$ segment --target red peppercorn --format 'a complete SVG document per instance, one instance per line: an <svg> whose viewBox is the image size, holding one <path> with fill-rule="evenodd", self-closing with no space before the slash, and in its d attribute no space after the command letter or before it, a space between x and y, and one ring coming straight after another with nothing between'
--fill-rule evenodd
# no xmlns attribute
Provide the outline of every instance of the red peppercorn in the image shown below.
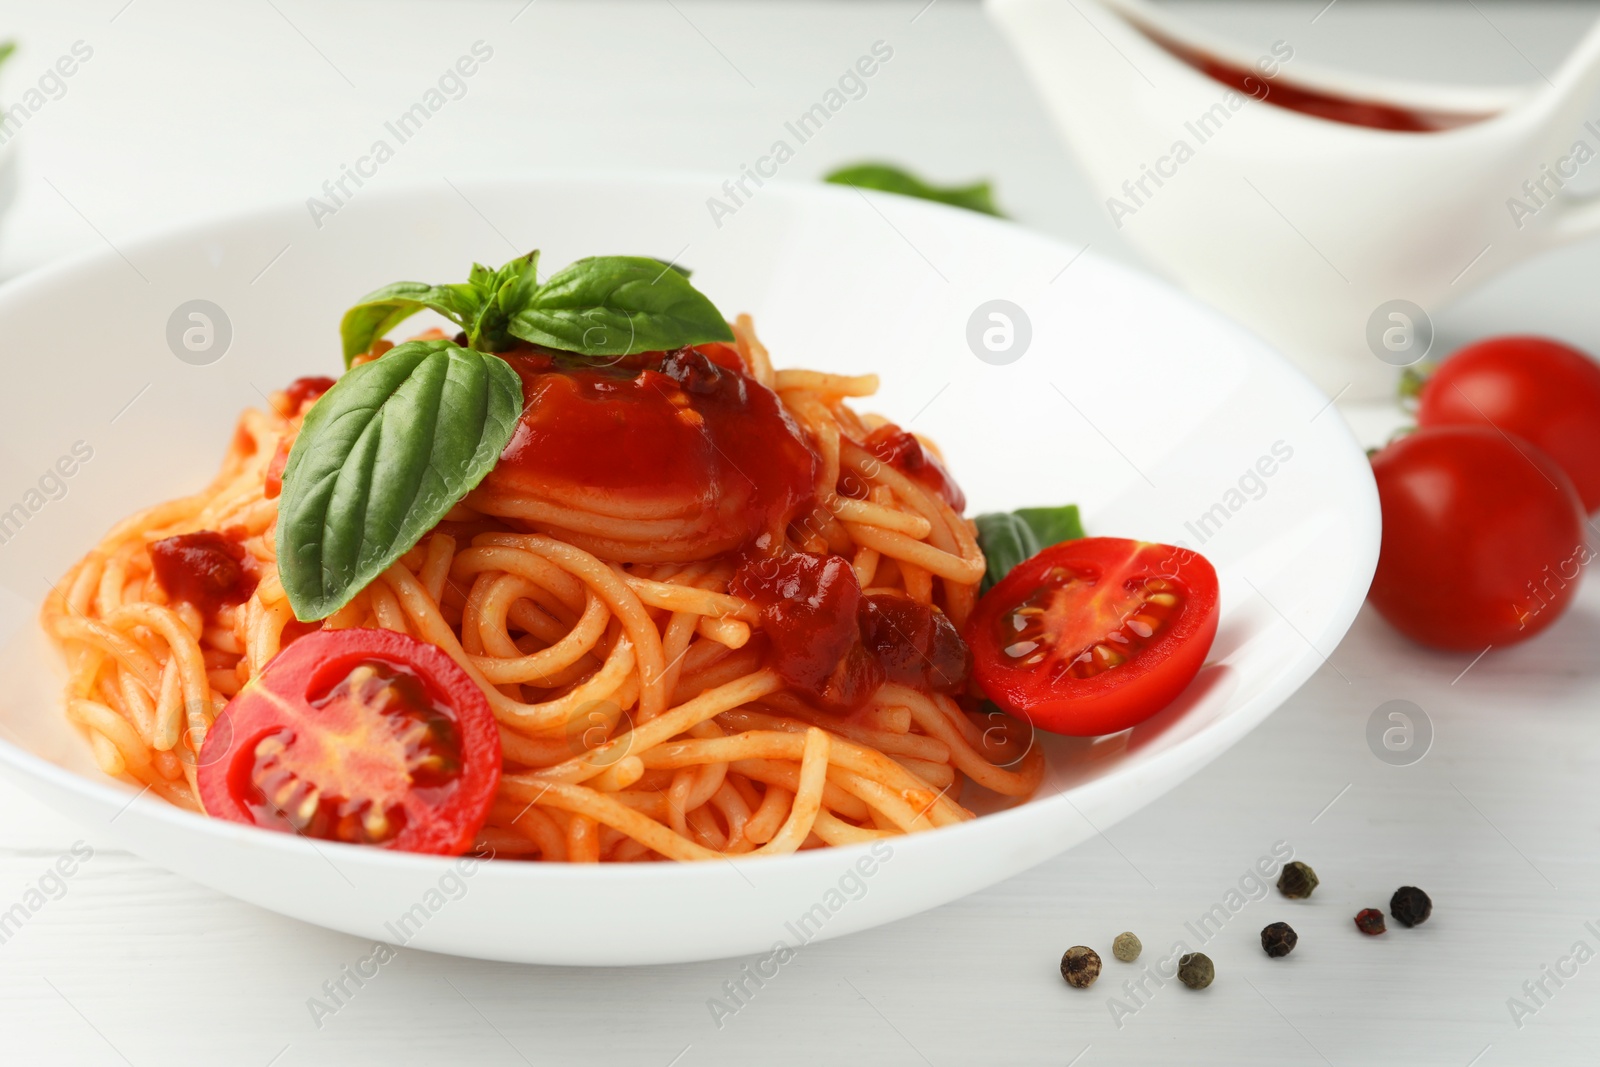
<svg viewBox="0 0 1600 1067"><path fill-rule="evenodd" d="M1383 914L1380 910L1373 908L1367 908L1360 911L1355 917L1355 925L1363 933L1369 935L1378 935L1386 932L1386 922Z"/></svg>

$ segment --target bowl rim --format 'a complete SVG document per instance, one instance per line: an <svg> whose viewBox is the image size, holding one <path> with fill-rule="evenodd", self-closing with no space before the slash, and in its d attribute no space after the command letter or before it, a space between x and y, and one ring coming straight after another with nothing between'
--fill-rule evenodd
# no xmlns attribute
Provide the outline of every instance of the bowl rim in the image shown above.
<svg viewBox="0 0 1600 1067"><path fill-rule="evenodd" d="M1033 820L1043 823L1066 807L1087 821L1076 800L1117 789L1129 777L1160 780L1160 786L1133 809L1152 803L1258 726L1325 662L1321 644L1342 639L1360 610L1377 563L1380 527L1377 493L1365 455L1347 425L1339 418L1331 432L1343 438L1367 507L1350 515L1362 535L1352 545L1353 574L1318 634L1301 634L1304 647L1252 696L1227 715L1146 758L1046 796L1042 795L963 823L891 839L895 851L956 847L969 837ZM1304 393L1308 402L1330 400L1275 348L1223 314L1158 277L1009 220L903 196L815 182L770 180L762 191L797 202L847 203L864 196L902 212L921 213L1056 248L1135 284L1156 289L1220 331L1248 339L1259 352L1253 358L1275 366L1285 388ZM382 872L411 872L431 879L473 855L437 856L327 841L228 822L152 799L142 813L172 830L206 835L221 844L245 843L303 859L331 850L333 856ZM245 227L290 217L305 204L285 199L209 212L143 228L119 238L117 247L91 247L37 267L0 284L0 301L8 304L79 270L152 245L164 245L209 235L220 227ZM718 869L715 863L584 864L505 862L478 868L495 872L491 877L616 885L663 879L701 879ZM517 174L458 179L456 184L486 192L498 188L605 183L625 186L717 188L722 178L709 172L671 170L643 174L601 169L542 168ZM143 799L146 792L115 780L78 774L0 735L0 767L85 798L121 815ZM865 843L773 856L744 857L775 873L834 870L872 847ZM439 193L433 182L407 181L364 195L365 209Z"/></svg>

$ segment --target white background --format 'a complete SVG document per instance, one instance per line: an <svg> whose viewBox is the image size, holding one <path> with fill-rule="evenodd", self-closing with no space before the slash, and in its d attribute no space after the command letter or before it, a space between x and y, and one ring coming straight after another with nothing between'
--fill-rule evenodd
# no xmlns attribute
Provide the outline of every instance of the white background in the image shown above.
<svg viewBox="0 0 1600 1067"><path fill-rule="evenodd" d="M997 888L894 926L807 948L720 1030L706 1008L740 960L615 972L484 964L404 950L337 1015L315 1027L305 1002L371 946L226 899L127 855L100 848L57 899L0 947L0 1062L93 1064L610 1063L923 1063L1509 1064L1594 1063L1600 1031L1600 962L1582 968L1517 1027L1506 1001L1581 940L1600 952L1600 861L1595 773L1600 766L1600 589L1593 589L1544 637L1479 660L1419 652L1366 611L1320 673L1262 728L1198 776L1096 840ZM0 79L9 101L80 39L95 50L61 96L27 121L22 195L0 236L0 276L186 218L316 194L477 39L495 56L373 182L394 185L562 166L738 173L877 39L895 48L894 60L783 171L801 181L863 156L900 160L939 180L994 176L1003 205L1021 221L1111 255L1124 254L981 9L951 1L871 4L535 3L313 3L308 0L0 4L0 30L25 42ZM1305 58L1397 75L1508 83L1548 75L1600 8L1578 5L1304 3L1185 5L1198 20L1263 46L1284 38ZM1169 984L1117 1027L1107 1001L1136 970L1110 959L1110 939L1125 927L1139 932L1153 961L1224 894L1280 840L1317 869L1323 885L1309 902L1251 902L1207 946L1219 976L1204 994ZM1439 318L1443 350L1486 332L1541 330L1600 350L1594 293L1600 250L1591 245L1550 255L1472 295ZM72 841L98 839L0 781L0 910L17 900ZM1369 714L1391 698L1419 704L1437 734L1428 756L1407 768L1380 763L1364 740ZM1437 908L1426 926L1365 939L1350 917L1408 882L1429 890ZM1092 991L1067 989L1056 972L1062 950L1083 942L1108 961ZM1282 918L1301 933L1297 952L1274 962L1259 951L1259 927ZM118 328L90 308L63 328L115 346ZM1346 410L1369 437L1398 421L1394 411ZM4 349L3 361L49 357ZM294 248L270 269L293 269Z"/></svg>

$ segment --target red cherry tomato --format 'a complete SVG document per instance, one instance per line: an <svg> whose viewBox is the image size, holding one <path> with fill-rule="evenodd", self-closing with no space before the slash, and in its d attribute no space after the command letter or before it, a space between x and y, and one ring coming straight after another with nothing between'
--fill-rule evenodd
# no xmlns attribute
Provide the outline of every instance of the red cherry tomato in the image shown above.
<svg viewBox="0 0 1600 1067"><path fill-rule="evenodd" d="M980 599L964 633L973 653L973 675L990 700L1045 730L1078 737L1116 733L1142 722L1169 704L1199 672L1216 634L1219 615L1218 582L1209 561L1187 549L1116 538L1085 538L1051 546L1017 566Z"/></svg>
<svg viewBox="0 0 1600 1067"><path fill-rule="evenodd" d="M1478 652L1491 645L1502 646L1530 637L1557 619L1574 596L1581 567L1588 559L1582 506L1570 479L1554 461L1534 446L1483 426L1423 428L1386 446L1372 461L1382 512L1383 526L1380 556L1368 600L1396 628L1418 642L1442 649Z"/></svg>
<svg viewBox="0 0 1600 1067"><path fill-rule="evenodd" d="M1600 507L1600 365L1576 348L1544 338L1514 336L1488 339L1463 348L1447 359L1422 387L1417 414L1418 426L1490 425L1534 444L1566 471L1576 487L1587 513Z"/></svg>
<svg viewBox="0 0 1600 1067"><path fill-rule="evenodd" d="M377 629L318 630L293 642L239 692L212 726L200 751L198 777L202 803L209 814L241 823L347 843L370 844L401 851L459 855L470 848L496 794L501 773L501 752L496 724L482 691L444 651L403 634Z"/></svg>

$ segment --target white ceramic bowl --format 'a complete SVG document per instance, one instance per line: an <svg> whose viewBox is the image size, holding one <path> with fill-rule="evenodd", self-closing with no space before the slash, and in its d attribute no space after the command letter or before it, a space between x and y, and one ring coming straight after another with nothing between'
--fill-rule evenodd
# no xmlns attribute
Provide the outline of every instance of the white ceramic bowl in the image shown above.
<svg viewBox="0 0 1600 1067"><path fill-rule="evenodd" d="M1345 633L1368 588L1379 544L1378 504L1366 459L1322 394L1255 338L1161 283L1002 221L914 201L822 186L767 186L717 226L706 205L720 178L552 177L383 192L366 188L318 227L302 204L190 226L135 241L33 274L0 289L0 335L7 337L7 386L0 398L0 592L0 766L43 799L126 848L221 891L300 919L375 939L482 958L561 964L643 964L730 956L852 932L933 907L1006 878L1088 838L1162 794L1246 734L1306 680ZM1051 769L1036 799L963 825L898 840L886 859L852 848L730 863L588 867L492 861L461 872L454 861L309 841L187 814L100 776L58 708L59 669L33 621L46 587L113 522L136 508L199 487L214 469L238 411L293 377L338 369L337 317L365 291L396 279L457 280L474 259L494 264L537 246L550 270L589 253L633 253L678 258L725 313L751 311L778 364L883 375L884 390L873 407L940 441L975 510L1080 501L1091 533L1188 543L1213 559L1222 579L1223 617L1210 663L1175 706L1130 733L1096 742L1041 737ZM1031 346L1009 366L981 362L967 344L969 316L993 298L1017 303L1031 320ZM223 308L233 334L226 353L204 366L177 359L166 340L173 310L197 298ZM94 454L60 482L44 475L80 441Z"/></svg>

